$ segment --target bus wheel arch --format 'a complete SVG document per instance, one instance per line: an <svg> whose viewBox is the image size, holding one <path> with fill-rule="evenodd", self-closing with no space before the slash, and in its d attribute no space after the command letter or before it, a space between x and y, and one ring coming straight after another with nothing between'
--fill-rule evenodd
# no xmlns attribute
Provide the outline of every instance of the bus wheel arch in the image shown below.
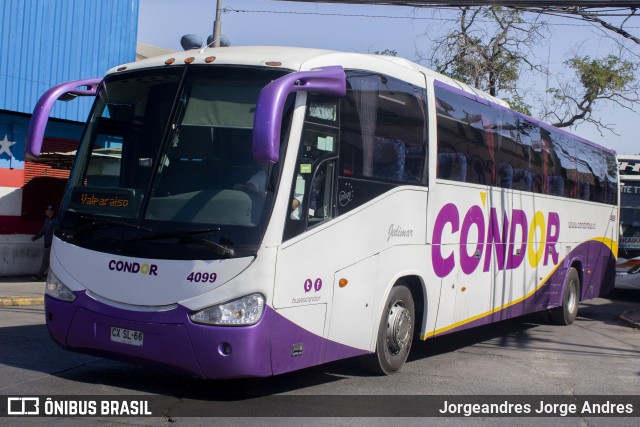
<svg viewBox="0 0 640 427"><path fill-rule="evenodd" d="M408 287L414 301L415 317L414 340L419 339L422 334L422 327L427 314L428 307L427 300L428 302L426 287L420 276L414 275L408 275L410 276L405 276L397 280L394 286L396 286L401 283Z"/></svg>
<svg viewBox="0 0 640 427"><path fill-rule="evenodd" d="M577 316L578 308L581 297L582 280L579 273L580 269L579 264L574 263L568 270L564 282L562 292L562 302L560 306L550 309L549 313L552 323L560 325L569 325L573 323Z"/></svg>
<svg viewBox="0 0 640 427"><path fill-rule="evenodd" d="M361 357L361 363L365 369L379 375L390 375L400 370L407 359L412 343L417 335L416 330L421 328L418 318L422 319L422 314L417 315L419 306L421 312L424 305L424 298L421 280L414 276L407 276L397 280L391 288L385 300L376 335L376 343L374 353Z"/></svg>
<svg viewBox="0 0 640 427"><path fill-rule="evenodd" d="M578 279L580 287L579 289L578 296L578 302L582 301L584 298L584 294L585 290L583 284L584 284L584 280L583 275L584 273L582 261L578 259L577 259L572 262L571 267L571 268L575 269L578 275Z"/></svg>

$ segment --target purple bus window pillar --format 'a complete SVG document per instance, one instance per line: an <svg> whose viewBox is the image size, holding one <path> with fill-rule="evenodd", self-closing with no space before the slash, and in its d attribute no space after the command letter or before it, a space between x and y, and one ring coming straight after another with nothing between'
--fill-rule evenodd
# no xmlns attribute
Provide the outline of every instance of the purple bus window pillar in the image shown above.
<svg viewBox="0 0 640 427"><path fill-rule="evenodd" d="M95 96L98 86L102 79L95 78L67 82L53 87L45 92L39 100L35 107L29 126L26 139L26 151L37 158L40 154L45 130L52 106L60 98L64 95L85 96Z"/></svg>
<svg viewBox="0 0 640 427"><path fill-rule="evenodd" d="M255 112L253 132L253 155L255 160L260 163L274 163L278 161L282 115L285 101L290 93L298 91L315 92L325 95L341 97L346 95L346 76L342 66L330 66L311 71L295 72L284 76L270 83L261 90Z"/></svg>

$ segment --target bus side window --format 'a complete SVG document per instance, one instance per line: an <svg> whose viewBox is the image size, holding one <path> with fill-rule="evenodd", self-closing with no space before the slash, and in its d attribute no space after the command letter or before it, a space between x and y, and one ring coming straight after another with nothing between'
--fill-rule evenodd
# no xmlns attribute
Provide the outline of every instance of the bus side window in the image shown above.
<svg viewBox="0 0 640 427"><path fill-rule="evenodd" d="M553 129L544 129L543 135L547 143L548 149L545 172L545 194L567 197L575 197L575 185L577 181L577 175L576 154L573 142L557 131Z"/></svg>
<svg viewBox="0 0 640 427"><path fill-rule="evenodd" d="M377 178L395 181L402 181L404 178L406 150L404 142L398 139L383 137L377 137L374 144L373 175Z"/></svg>
<svg viewBox="0 0 640 427"><path fill-rule="evenodd" d="M497 135L499 149L497 153L498 160L496 184L502 188L538 193L542 191L541 178L544 174L544 166L542 152L542 144L539 126L518 113L504 111L499 114L499 125L500 131Z"/></svg>
<svg viewBox="0 0 640 427"><path fill-rule="evenodd" d="M497 170L497 181L499 186L506 189L511 189L513 184L514 171L512 165L508 163L499 163Z"/></svg>
<svg viewBox="0 0 640 427"><path fill-rule="evenodd" d="M337 214L342 215L400 185L427 185L427 155L426 92L424 88L417 87L389 76L356 70L347 70L347 95L341 99L340 124L340 143L337 200Z"/></svg>
<svg viewBox="0 0 640 427"><path fill-rule="evenodd" d="M443 88L435 86L438 135L437 139L438 147L437 178L461 182L465 182L484 185L493 185L495 180L495 147L500 136L496 134L496 124L498 120L494 110L483 104Z"/></svg>
<svg viewBox="0 0 640 427"><path fill-rule="evenodd" d="M604 155L607 166L606 177L607 181L606 188L606 198L605 202L613 205L617 204L618 190L617 186L618 172L618 168L616 159L615 155L609 153L605 153Z"/></svg>
<svg viewBox="0 0 640 427"><path fill-rule="evenodd" d="M438 172L437 176L440 178L463 182L466 181L467 171L467 164L465 156L460 153L440 153L438 156Z"/></svg>

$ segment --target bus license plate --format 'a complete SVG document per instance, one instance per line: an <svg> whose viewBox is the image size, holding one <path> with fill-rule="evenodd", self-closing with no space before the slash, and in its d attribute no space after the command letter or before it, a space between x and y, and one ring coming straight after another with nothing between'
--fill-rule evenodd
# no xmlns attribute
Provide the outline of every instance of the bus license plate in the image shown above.
<svg viewBox="0 0 640 427"><path fill-rule="evenodd" d="M121 328L115 327L111 327L111 335L110 337L111 341L132 345L139 346L143 345L144 336L143 332Z"/></svg>

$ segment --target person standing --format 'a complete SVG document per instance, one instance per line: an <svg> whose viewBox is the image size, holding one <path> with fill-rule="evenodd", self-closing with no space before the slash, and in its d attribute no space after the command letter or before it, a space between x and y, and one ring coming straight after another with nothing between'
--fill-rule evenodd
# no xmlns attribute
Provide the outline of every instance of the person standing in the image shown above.
<svg viewBox="0 0 640 427"><path fill-rule="evenodd" d="M49 268L49 261L53 234L57 218L55 215L55 207L49 204L45 209L46 220L45 220L43 225L39 232L30 239L34 241L44 236L44 252L40 268L37 275L31 276L35 280L42 280L45 278Z"/></svg>

